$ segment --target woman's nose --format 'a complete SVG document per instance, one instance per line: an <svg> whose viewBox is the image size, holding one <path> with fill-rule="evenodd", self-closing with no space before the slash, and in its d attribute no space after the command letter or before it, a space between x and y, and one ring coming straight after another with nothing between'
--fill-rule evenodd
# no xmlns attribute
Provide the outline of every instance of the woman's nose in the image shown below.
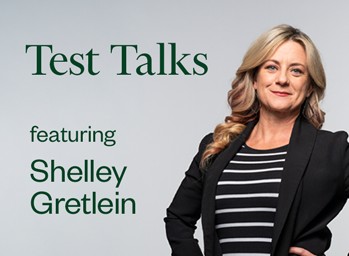
<svg viewBox="0 0 349 256"><path fill-rule="evenodd" d="M277 78L277 84L282 85L280 86L284 86L289 84L289 80L288 75L286 71L280 71Z"/></svg>

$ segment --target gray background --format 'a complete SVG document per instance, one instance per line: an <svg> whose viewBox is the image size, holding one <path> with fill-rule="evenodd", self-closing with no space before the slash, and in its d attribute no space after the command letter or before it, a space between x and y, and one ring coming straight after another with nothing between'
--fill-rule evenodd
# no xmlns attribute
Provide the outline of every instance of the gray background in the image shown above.
<svg viewBox="0 0 349 256"><path fill-rule="evenodd" d="M242 57L250 43L262 32L280 23L287 23L300 28L310 35L320 50L327 74L328 86L323 107L327 113L325 129L349 131L348 108L348 61L349 21L347 1L276 1L272 0L226 1L152 1L1 1L0 8L1 47L0 139L1 143L0 216L0 254L11 256L26 255L30 256L65 255L104 256L171 255L165 236L163 220L165 212L197 148L199 141L230 113L226 102L226 94ZM65 166L81 163L83 159L93 159L100 164L121 166L126 164L128 168L119 190L121 196L135 198L137 205L137 215L37 215L30 209L30 198L36 191L45 190L58 197L79 197L93 190L104 196L112 198L115 190L113 182L102 184L97 183L77 184L48 183L38 184L30 179L30 163L36 158L53 159ZM176 42L178 53L207 53L209 72L203 76L115 76L120 60L118 55L109 53L109 45L114 44L138 44L140 52L148 52L157 57L157 42ZM77 52L85 53L92 48L100 54L95 64L102 72L94 77L85 74L80 76L33 76L35 62L33 50L25 54L25 44L53 44L55 52L70 54ZM117 146L108 148L99 143L69 144L45 144L31 143L29 131L33 124L47 130L73 129L84 130L90 125L94 128L104 130L117 129ZM346 255L349 249L346 243L349 211L347 206L331 225L334 234L332 247L328 255Z"/></svg>

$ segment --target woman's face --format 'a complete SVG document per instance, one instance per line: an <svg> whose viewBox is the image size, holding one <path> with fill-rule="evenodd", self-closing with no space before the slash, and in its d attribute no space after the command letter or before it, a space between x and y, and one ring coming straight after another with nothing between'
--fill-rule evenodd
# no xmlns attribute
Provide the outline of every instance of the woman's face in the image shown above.
<svg viewBox="0 0 349 256"><path fill-rule="evenodd" d="M289 115L293 116L298 114L305 99L312 92L309 83L309 78L306 55L304 48L298 43L290 40L284 43L278 47L273 55L262 64L258 71L254 85L257 92L258 98L261 104L261 114L267 113Z"/></svg>

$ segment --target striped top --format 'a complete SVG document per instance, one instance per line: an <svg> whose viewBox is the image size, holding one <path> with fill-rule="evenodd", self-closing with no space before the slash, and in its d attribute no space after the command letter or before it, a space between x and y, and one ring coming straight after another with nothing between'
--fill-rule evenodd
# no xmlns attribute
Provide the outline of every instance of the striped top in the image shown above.
<svg viewBox="0 0 349 256"><path fill-rule="evenodd" d="M246 145L243 145L239 152L232 159L223 172L219 180L216 192L216 230L222 250L223 256L270 256L271 252L272 233L273 229L279 190L284 164L287 152L287 145L282 147L268 150L258 150L250 148Z"/></svg>

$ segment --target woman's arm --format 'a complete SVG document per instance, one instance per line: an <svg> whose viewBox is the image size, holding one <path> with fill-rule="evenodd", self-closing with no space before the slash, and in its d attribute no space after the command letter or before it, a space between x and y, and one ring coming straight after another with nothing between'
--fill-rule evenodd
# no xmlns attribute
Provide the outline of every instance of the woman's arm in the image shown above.
<svg viewBox="0 0 349 256"><path fill-rule="evenodd" d="M172 256L201 256L203 255L197 241L194 237L194 232L196 228L196 224L201 215L201 205L203 185L203 174L199 167L201 156L206 147L207 144L211 142L212 138L212 133L203 139L200 144L199 151L194 158L188 170L185 174L185 177L180 186L171 204L167 210L167 215L165 219L166 227L166 232L168 240L172 249Z"/></svg>

